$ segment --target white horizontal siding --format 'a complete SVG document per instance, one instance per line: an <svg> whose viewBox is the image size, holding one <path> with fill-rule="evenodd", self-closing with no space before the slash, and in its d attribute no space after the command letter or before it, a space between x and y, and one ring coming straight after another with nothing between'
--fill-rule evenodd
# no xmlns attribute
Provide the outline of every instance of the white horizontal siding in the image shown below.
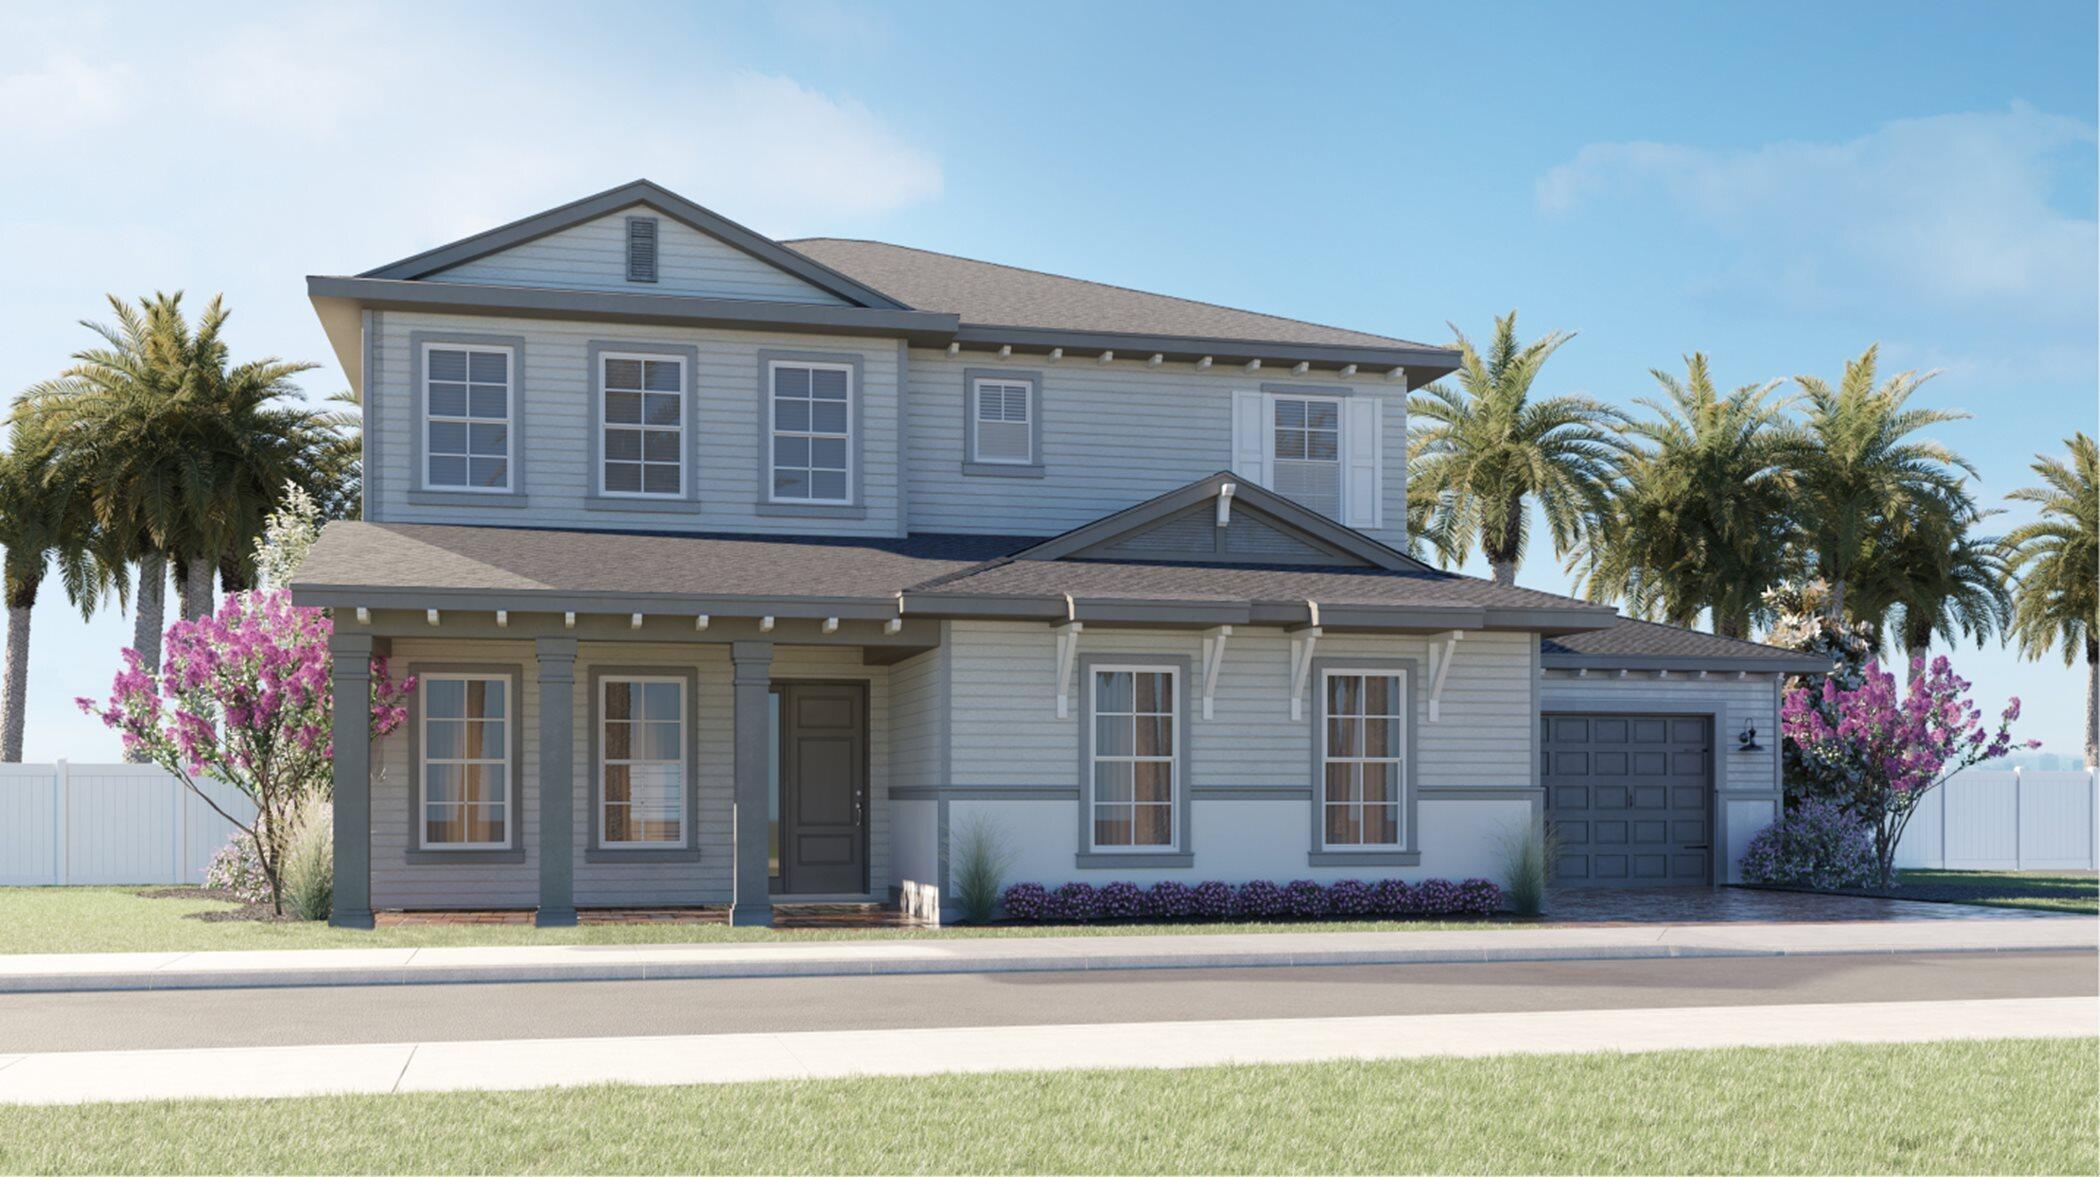
<svg viewBox="0 0 2100 1177"><path fill-rule="evenodd" d="M743 251L643 206L634 206L435 273L431 279L448 282L842 305L844 300ZM629 215L654 216L659 223L658 280L652 284L627 281L626 222Z"/></svg>
<svg viewBox="0 0 2100 1177"><path fill-rule="evenodd" d="M1271 383L1348 386L1354 395L1381 399L1384 527L1370 533L1395 547L1405 545L1405 392L1398 382L1364 375L1345 382L1329 371L1296 378L1285 370L1248 374L1235 367L1199 371L1189 362L1152 367L1126 358L1104 365L1077 354L1052 364L1037 355L1000 361L980 351L950 358L942 350L911 351L908 372L910 513L912 531L993 534L1057 534L1232 466L1231 393ZM963 477L963 372L980 367L1034 370L1042 375L1043 479Z"/></svg>
<svg viewBox="0 0 2100 1177"><path fill-rule="evenodd" d="M375 408L373 436L379 458L371 467L368 493L378 509L367 516L391 522L435 522L583 528L880 535L900 533L897 391L899 349L895 343L841 337L389 311L375 314L379 356L366 388ZM521 337L526 351L518 389L524 428L522 473L528 506L418 505L408 501L415 484L411 338L418 331ZM698 512L591 511L586 502L596 480L590 467L591 391L588 350L592 341L673 344L697 347ZM757 515L763 487L759 353L770 349L857 355L861 362L860 418L863 519L814 519Z"/></svg>

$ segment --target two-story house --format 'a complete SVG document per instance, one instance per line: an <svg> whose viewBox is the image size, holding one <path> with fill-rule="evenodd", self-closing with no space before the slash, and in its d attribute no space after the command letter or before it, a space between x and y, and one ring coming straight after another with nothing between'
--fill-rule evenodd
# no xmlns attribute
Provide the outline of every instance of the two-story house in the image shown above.
<svg viewBox="0 0 2100 1177"><path fill-rule="evenodd" d="M296 600L334 611L336 922L369 926L374 909L534 909L543 924L573 921L579 908L729 904L736 923L768 923L776 901L875 901L945 892L956 831L995 828L1017 851L1012 877L1047 882L1493 875L1504 839L1551 819L1561 832L1563 882L1722 882L1745 840L1777 812L1777 679L1815 664L1785 651L1632 621L1595 604L1437 571L1406 555L1406 393L1455 367L1452 350L875 242L767 238L641 181L362 274L308 279L311 298L364 408L365 518L329 526L293 585ZM363 729L371 655L421 679L405 730L373 742Z"/></svg>

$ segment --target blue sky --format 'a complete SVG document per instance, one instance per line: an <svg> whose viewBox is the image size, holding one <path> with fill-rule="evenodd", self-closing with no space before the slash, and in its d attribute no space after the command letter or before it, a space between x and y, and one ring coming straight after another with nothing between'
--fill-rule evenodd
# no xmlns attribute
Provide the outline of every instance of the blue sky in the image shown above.
<svg viewBox="0 0 2100 1177"><path fill-rule="evenodd" d="M0 387L17 389L58 369L108 292L226 292L237 352L323 360L306 387L318 398L344 385L303 295L304 274L351 272L643 175L767 233L873 237L1428 341L1448 339L1447 320L1477 335L1513 306L1525 331L1578 330L1541 385L1626 402L1687 350L1707 350L1725 384L1838 370L1875 340L1893 367L1943 369L1920 399L1980 414L1939 434L1976 463L1987 500L2027 480L2026 463L2096 417L2095 12L2092 4L1298 4L861 5L822 1L801 4L623 5L481 4L115 8L0 4L0 160ZM106 612L85 625L61 599L37 608L27 755L107 759L115 744L69 702L104 689L129 625ZM1973 648L1956 654L1987 700L2023 695L2031 734L2061 753L2078 750L2082 675ZM1566 586L1551 552L1535 546L1519 579L1542 588Z"/></svg>

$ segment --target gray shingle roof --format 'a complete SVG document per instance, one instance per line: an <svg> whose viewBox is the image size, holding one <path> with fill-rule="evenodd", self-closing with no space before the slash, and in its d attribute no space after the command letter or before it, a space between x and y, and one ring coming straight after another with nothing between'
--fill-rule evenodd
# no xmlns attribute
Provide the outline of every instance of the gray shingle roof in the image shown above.
<svg viewBox="0 0 2100 1177"><path fill-rule="evenodd" d="M811 237L781 243L815 261L920 310L957 314L966 325L977 325L1338 346L1425 348L1429 345L1207 303L875 241Z"/></svg>
<svg viewBox="0 0 2100 1177"><path fill-rule="evenodd" d="M1609 628L1542 639L1542 656L1548 665L1601 665L1607 662L1627 662L1630 666L1654 660L1707 663L1736 670L1750 664L1769 664L1769 670L1799 673L1827 669L1827 662L1796 651L1638 619L1623 618Z"/></svg>

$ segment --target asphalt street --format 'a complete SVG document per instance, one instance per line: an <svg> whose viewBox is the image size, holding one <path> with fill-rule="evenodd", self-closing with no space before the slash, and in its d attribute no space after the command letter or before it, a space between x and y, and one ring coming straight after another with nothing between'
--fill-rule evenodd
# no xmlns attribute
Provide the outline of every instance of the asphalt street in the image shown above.
<svg viewBox="0 0 2100 1177"><path fill-rule="evenodd" d="M1260 1019L2090 996L2100 993L2100 974L2092 952L1975 952L1879 956L1814 956L1661 960L880 976L0 995L0 1053L277 1045L457 1041Z"/></svg>

